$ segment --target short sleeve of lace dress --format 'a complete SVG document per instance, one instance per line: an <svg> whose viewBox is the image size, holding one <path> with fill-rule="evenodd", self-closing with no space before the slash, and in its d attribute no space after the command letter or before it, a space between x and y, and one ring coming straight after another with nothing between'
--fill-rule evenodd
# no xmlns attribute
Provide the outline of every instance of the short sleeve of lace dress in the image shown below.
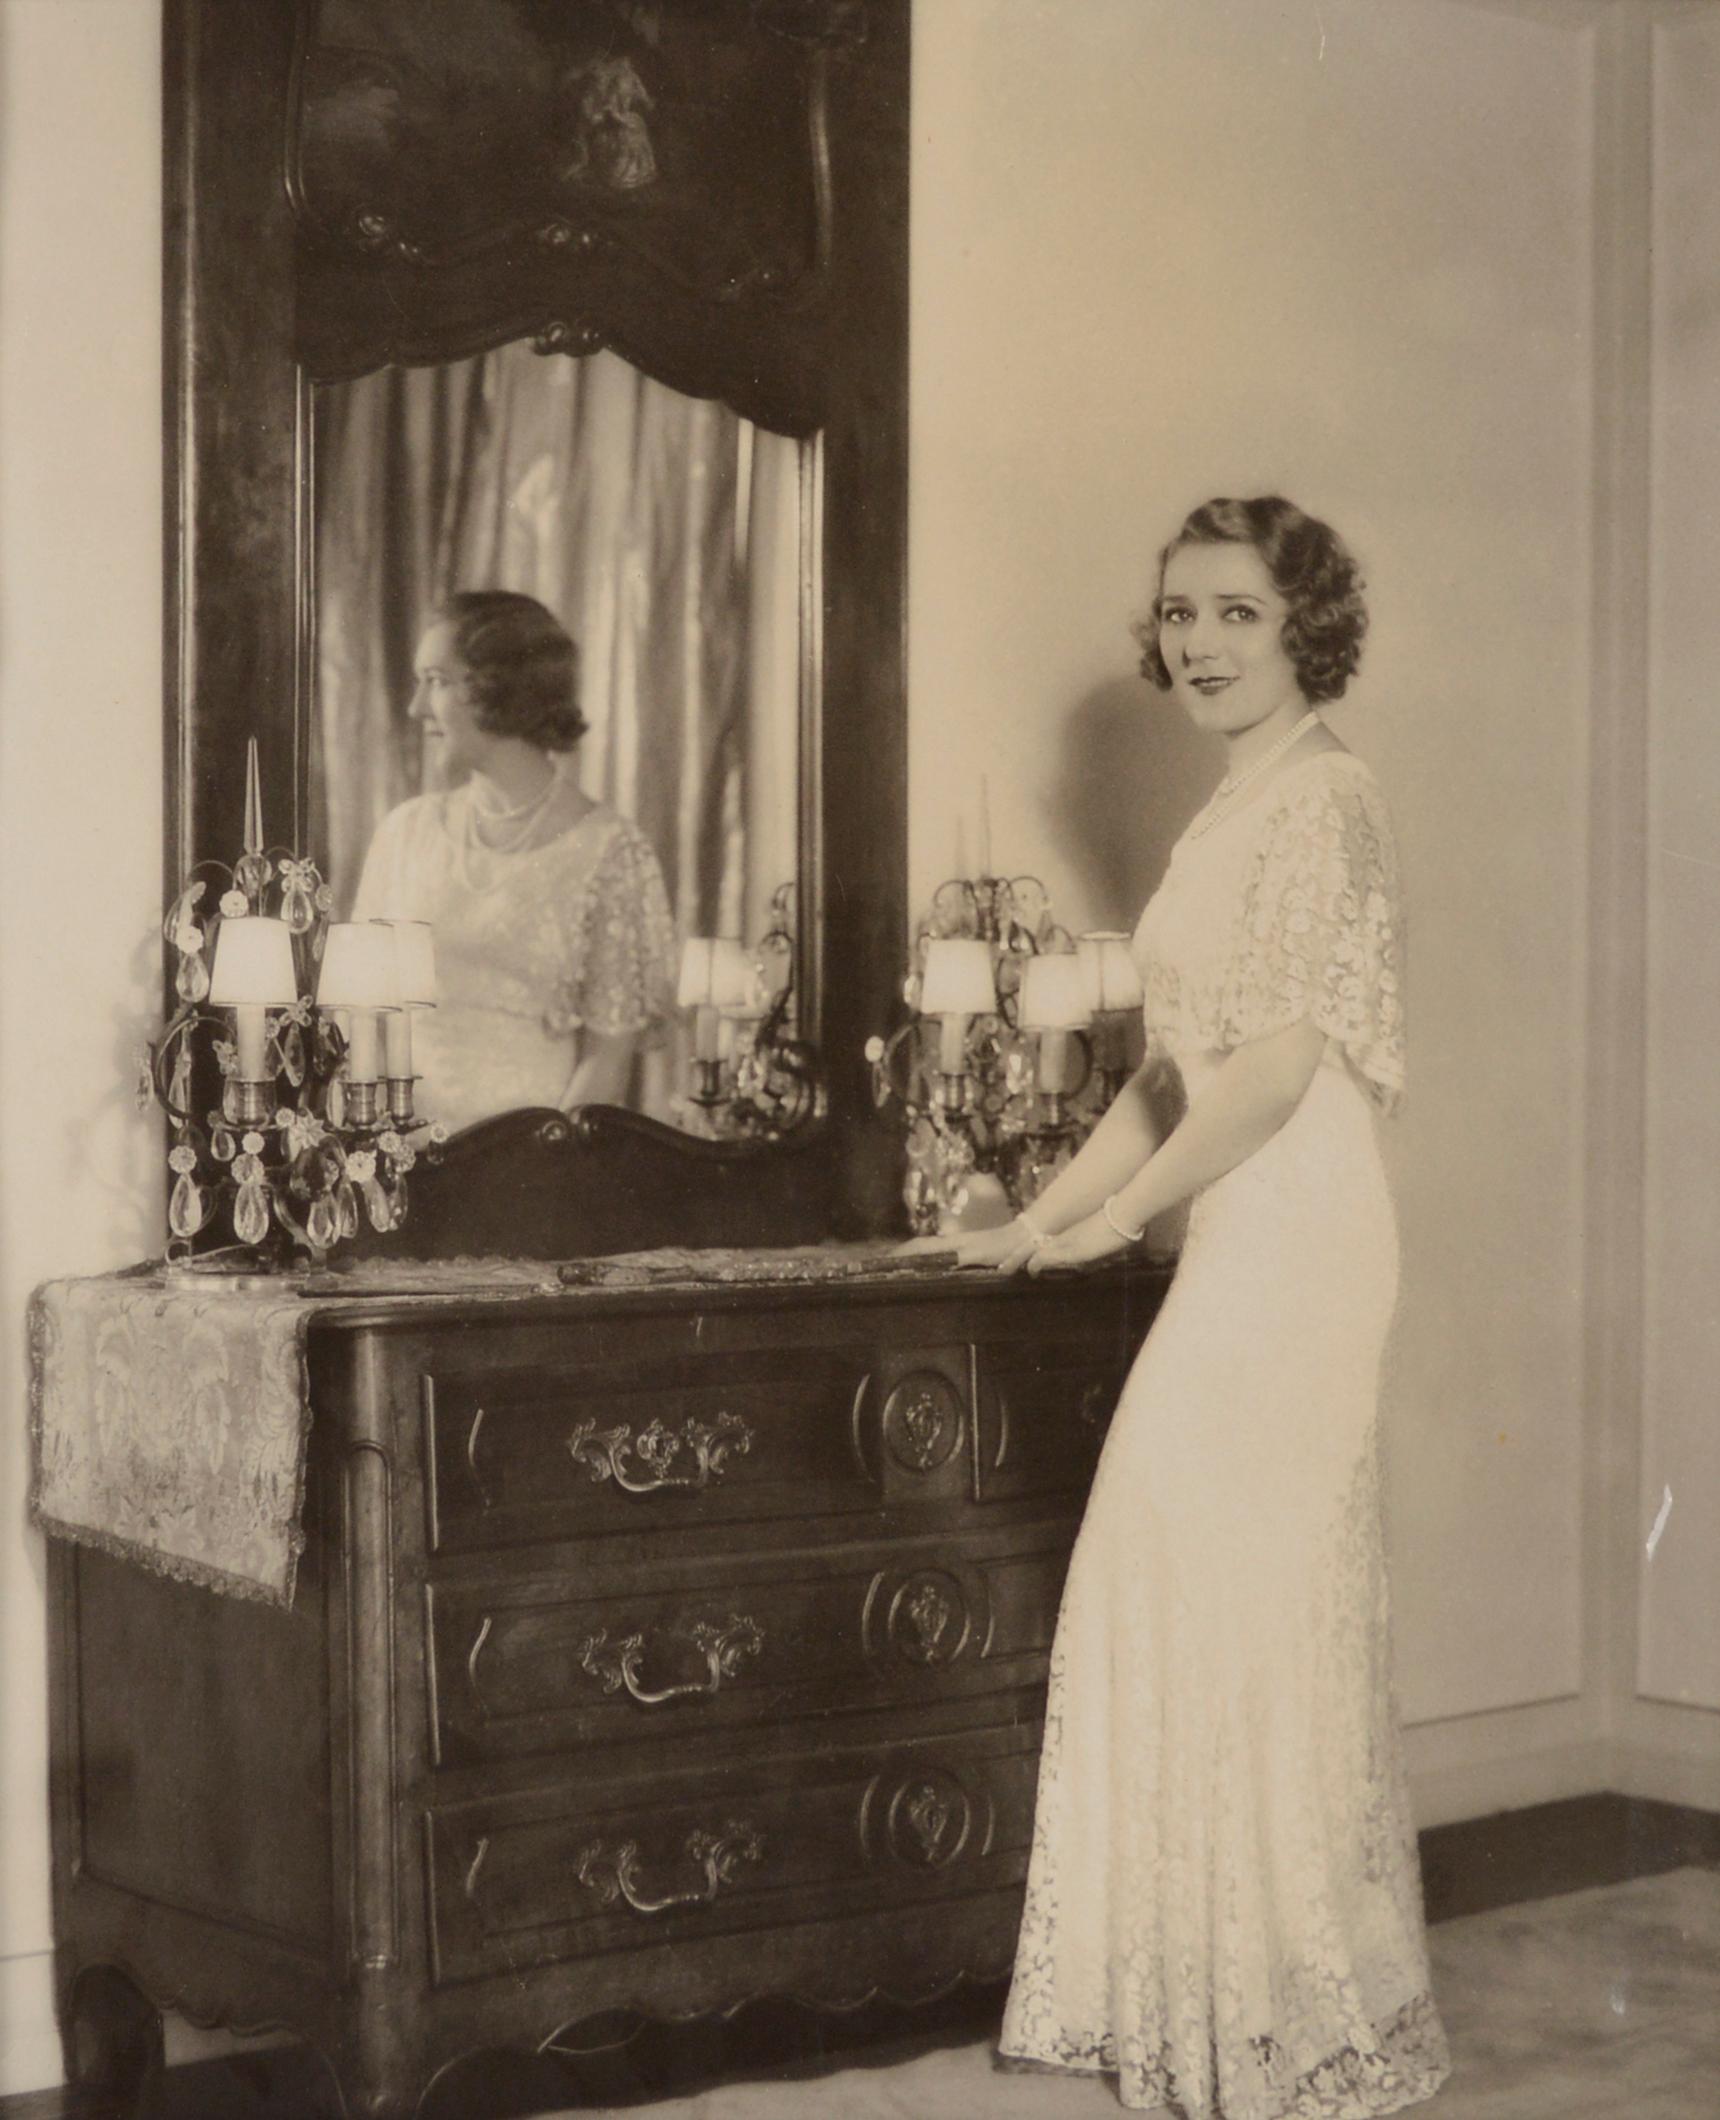
<svg viewBox="0 0 1720 2120"><path fill-rule="evenodd" d="M1401 894L1394 836L1382 794L1367 775L1329 772L1299 778L1267 823L1248 865L1235 939L1219 999L1220 1039L1226 1049L1309 1019L1339 1045L1376 1105L1385 1113L1397 1109L1404 1083L1403 946Z"/></svg>
<svg viewBox="0 0 1720 2120"><path fill-rule="evenodd" d="M590 883L578 1015L585 1026L599 1034L660 1034L672 1014L675 974L675 935L663 875L653 848L637 827L624 821L601 857Z"/></svg>

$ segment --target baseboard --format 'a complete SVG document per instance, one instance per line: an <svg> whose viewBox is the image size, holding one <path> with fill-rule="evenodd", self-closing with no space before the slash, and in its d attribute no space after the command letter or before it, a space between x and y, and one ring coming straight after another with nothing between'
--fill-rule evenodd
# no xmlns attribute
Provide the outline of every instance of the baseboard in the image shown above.
<svg viewBox="0 0 1720 2120"><path fill-rule="evenodd" d="M1695 1865L1720 1868L1720 1811L1609 1791L1571 1797L1424 1829L1418 1837L1425 1898L1430 1923ZM170 2068L174 2112L220 2116L252 2111L271 2065L265 2055L249 2051L224 2058L187 2059ZM59 2050L52 2023L50 1961L45 1953L38 1958L0 1962L5 2000L34 2001L41 2023L7 2016L6 2058L39 2057L41 2039L52 2039L52 2072L59 2074ZM0 2120L130 2120L114 2101L45 2086L0 2096ZM996 2014L995 1990L941 2006L952 2027L967 2014L977 2021ZM904 2014L901 2038L926 2040L925 2019ZM169 2038L168 2053L187 2050L182 2042ZM13 2026L29 2022L27 2035L15 2035Z"/></svg>
<svg viewBox="0 0 1720 2120"><path fill-rule="evenodd" d="M1418 1836L1428 1919L1433 1922L1655 1874L1690 1865L1720 1866L1720 1812L1609 1792L1571 1798L1427 1829Z"/></svg>

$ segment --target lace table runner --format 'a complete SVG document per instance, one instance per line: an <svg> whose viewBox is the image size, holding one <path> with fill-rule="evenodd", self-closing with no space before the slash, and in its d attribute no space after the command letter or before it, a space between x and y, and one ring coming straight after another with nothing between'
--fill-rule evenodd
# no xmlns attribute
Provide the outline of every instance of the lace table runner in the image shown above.
<svg viewBox="0 0 1720 2120"><path fill-rule="evenodd" d="M235 1595L289 1607L303 1538L300 1519L309 1410L304 1375L304 1332L311 1310L292 1285L243 1293L167 1284L157 1278L110 1277L47 1283L30 1300L32 1519L48 1535L99 1548L167 1575Z"/></svg>

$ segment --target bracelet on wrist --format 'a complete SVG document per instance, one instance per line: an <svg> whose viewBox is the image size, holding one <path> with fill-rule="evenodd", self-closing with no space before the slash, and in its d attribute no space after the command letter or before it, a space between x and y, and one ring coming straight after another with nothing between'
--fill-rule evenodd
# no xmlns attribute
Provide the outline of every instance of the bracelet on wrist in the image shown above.
<svg viewBox="0 0 1720 2120"><path fill-rule="evenodd" d="M1116 1195L1105 1197L1102 1207L1103 1218L1114 1233L1128 1245L1138 1244L1145 1235L1145 1227L1132 1231L1125 1227L1118 1218L1115 1207Z"/></svg>

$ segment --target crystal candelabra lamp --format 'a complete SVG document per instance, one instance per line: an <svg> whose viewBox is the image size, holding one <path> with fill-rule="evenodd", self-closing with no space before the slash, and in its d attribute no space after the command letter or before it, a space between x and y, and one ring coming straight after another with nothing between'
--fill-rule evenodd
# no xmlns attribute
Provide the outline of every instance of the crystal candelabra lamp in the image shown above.
<svg viewBox="0 0 1720 2120"><path fill-rule="evenodd" d="M793 885L784 885L772 897L770 927L754 950L731 938L689 938L683 943L676 1005L692 1017L691 1086L686 1102L703 1132L721 1138L780 1138L824 1113L826 1094L816 1049L793 1034L794 988Z"/></svg>
<svg viewBox="0 0 1720 2120"><path fill-rule="evenodd" d="M1082 934L1076 949L1086 968L1091 1019L1091 1051L1101 1110L1112 1102L1131 1073L1130 1030L1139 1021L1144 999L1143 983L1133 957L1129 937L1116 931L1096 931Z"/></svg>
<svg viewBox="0 0 1720 2120"><path fill-rule="evenodd" d="M1038 878L984 876L946 881L917 929L904 995L913 1015L892 1034L869 1042L875 1102L901 1105L908 1122L905 1198L912 1224L919 1233L1000 1222L1030 1202L1076 1150L1101 1113L1088 1029L1094 988L1088 959L1052 916L1048 896Z"/></svg>
<svg viewBox="0 0 1720 2120"><path fill-rule="evenodd" d="M433 954L428 927L414 922L329 923L331 894L313 862L287 849L265 847L255 742L248 757L244 850L235 864L203 861L187 877L165 919L177 1006L160 1039L149 1047L139 1093L166 1109L170 1131L169 1261L207 1268L277 1269L297 1254L319 1260L368 1221L379 1232L399 1227L407 1208L406 1175L417 1155L406 1130L416 1127L410 1036L411 1012L434 1002ZM225 1221L237 1248L211 1245Z"/></svg>

